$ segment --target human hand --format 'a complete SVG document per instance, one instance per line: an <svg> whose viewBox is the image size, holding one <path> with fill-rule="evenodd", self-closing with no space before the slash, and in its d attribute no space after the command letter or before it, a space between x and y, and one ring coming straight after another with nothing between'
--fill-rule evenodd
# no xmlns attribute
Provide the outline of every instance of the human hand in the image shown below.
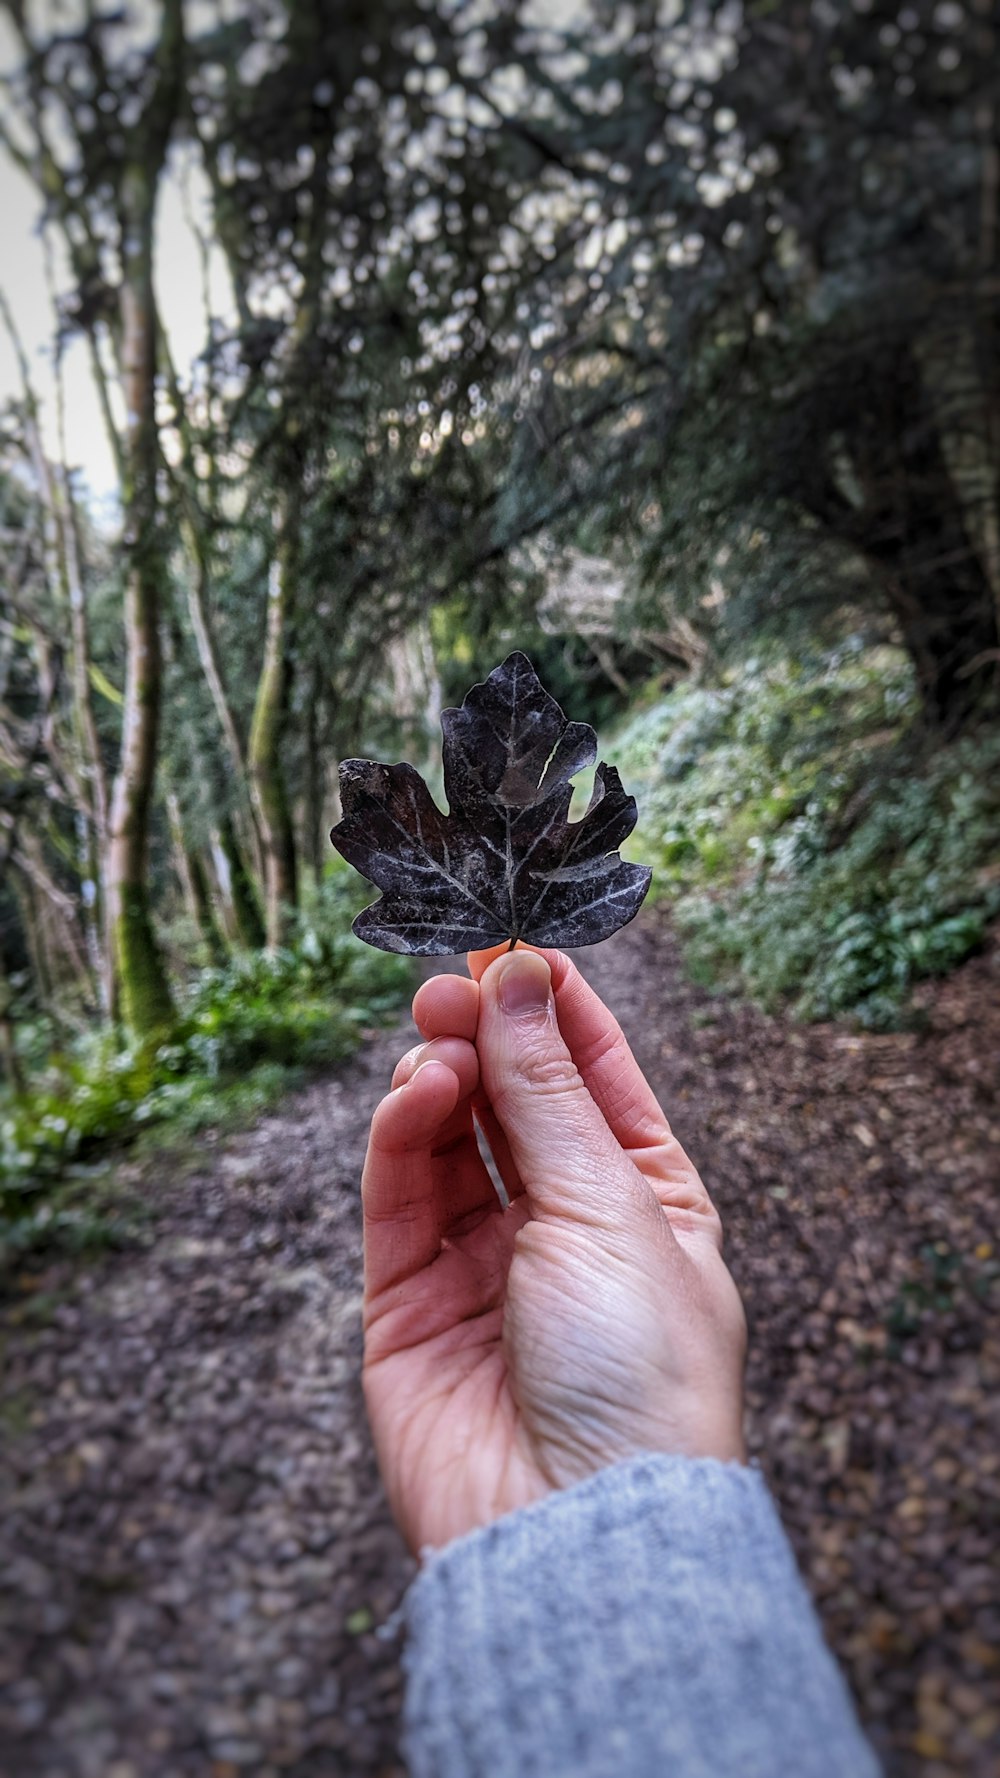
<svg viewBox="0 0 1000 1778"><path fill-rule="evenodd" d="M423 983L414 1000L414 1019L426 1042L403 1057L373 1120L363 1183L365 1234L365 1396L383 1479L397 1521L413 1550L435 1546L644 1450L743 1461L742 1378L746 1339L743 1307L721 1255L721 1224L694 1167L676 1141L615 1020L565 955L523 949L469 954L470 979L445 974ZM503 1209L478 1149L474 1118L487 1139L511 1202Z"/></svg>

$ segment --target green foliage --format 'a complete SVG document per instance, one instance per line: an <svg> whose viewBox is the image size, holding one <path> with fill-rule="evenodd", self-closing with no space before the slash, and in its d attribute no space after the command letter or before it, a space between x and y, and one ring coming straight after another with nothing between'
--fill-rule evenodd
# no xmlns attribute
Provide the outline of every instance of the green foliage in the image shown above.
<svg viewBox="0 0 1000 1778"><path fill-rule="evenodd" d="M364 947L350 932L350 921L365 896L344 868L334 868L312 900L295 916L290 943L276 952L254 952L235 957L224 969L205 971L199 978L189 1004L181 1048L185 1057L194 1057L205 1076L215 1078L261 1062L307 1065L338 1058L355 1047L359 1029L376 1021L396 1006L411 977L405 961Z"/></svg>
<svg viewBox="0 0 1000 1778"><path fill-rule="evenodd" d="M476 587L433 610L430 622L444 705L459 705L472 684L482 680L514 648L527 653L547 690L574 720L589 722L600 731L623 715L628 703L622 683L614 683L584 636L541 627L536 610L540 588L534 581L521 588L514 582L493 599L483 599ZM639 684L652 673L654 663L647 654L608 639L606 655L613 658L623 681Z"/></svg>
<svg viewBox="0 0 1000 1778"><path fill-rule="evenodd" d="M107 1033L82 1041L73 1053L52 1059L29 1095L0 1097L0 1242L20 1246L32 1235L58 1236L65 1220L55 1188L111 1144L129 1142L154 1125L185 1134L257 1114L287 1086L291 1072L340 1060L354 1049L364 1028L384 1020L397 1007L411 980L407 960L368 949L350 934L350 921L365 893L345 867L336 867L296 917L289 945L275 953L236 954L224 968L201 971L189 987L179 1024L166 1043L118 1048ZM80 1233L84 1226L74 1214L66 1226Z"/></svg>
<svg viewBox="0 0 1000 1778"><path fill-rule="evenodd" d="M0 1214L0 1279L5 1267L34 1252L49 1251L75 1256L94 1255L135 1242L143 1222L142 1207L134 1199L126 1203L107 1178L94 1179L89 1172L53 1187L46 1195L34 1198L17 1214Z"/></svg>
<svg viewBox="0 0 1000 1778"><path fill-rule="evenodd" d="M612 749L627 781L640 786L640 824L632 855L654 862L654 892L673 894L692 969L705 982L740 982L769 1008L788 1002L803 1018L852 1017L875 1028L896 1024L915 980L950 970L981 942L988 922L1000 909L1000 735L969 735L925 757L912 730L912 694L901 657L889 650L865 650L854 642L812 662L750 662L718 689L684 688L633 719Z"/></svg>

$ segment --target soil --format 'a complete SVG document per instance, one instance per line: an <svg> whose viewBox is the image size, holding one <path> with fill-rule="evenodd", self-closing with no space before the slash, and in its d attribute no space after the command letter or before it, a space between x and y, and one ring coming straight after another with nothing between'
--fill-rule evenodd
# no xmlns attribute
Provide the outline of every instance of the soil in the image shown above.
<svg viewBox="0 0 1000 1778"><path fill-rule="evenodd" d="M33 1264L0 1310L4 1362L0 1622L0 1773L3 1778L399 1778L400 1636L393 1614L414 1571L382 1497L359 1392L361 1247L358 1184L369 1115L413 1029L403 1022L239 1136L208 1138L193 1163L123 1161L120 1183L145 1199L149 1240L95 1261ZM750 1323L748 1438L774 1490L828 1636L891 1778L991 1778L1000 1765L1000 1177L1000 953L995 947L919 995L919 1028L886 1037L782 1022L686 981L671 933L655 910L580 961L616 1014L718 1203Z"/></svg>

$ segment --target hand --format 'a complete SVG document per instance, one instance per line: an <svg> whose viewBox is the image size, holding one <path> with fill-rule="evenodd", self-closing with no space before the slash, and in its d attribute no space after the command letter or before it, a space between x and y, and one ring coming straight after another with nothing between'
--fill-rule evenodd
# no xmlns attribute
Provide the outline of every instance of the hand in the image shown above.
<svg viewBox="0 0 1000 1778"><path fill-rule="evenodd" d="M365 1396L381 1469L394 1514L413 1551L438 1545L644 1450L743 1461L742 1398L745 1322L738 1293L721 1257L721 1224L697 1173L675 1138L611 1014L561 952L471 953L471 978L440 976L423 983L414 1000L414 1019L426 1042L403 1058L373 1120L363 1183L365 1234ZM510 1199L502 1209L477 1144L475 1122L486 1137Z"/></svg>

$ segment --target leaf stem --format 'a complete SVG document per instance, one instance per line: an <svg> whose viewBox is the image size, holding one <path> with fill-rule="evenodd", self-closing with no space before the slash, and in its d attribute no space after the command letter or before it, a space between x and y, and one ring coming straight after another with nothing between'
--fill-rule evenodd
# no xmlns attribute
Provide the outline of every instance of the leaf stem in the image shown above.
<svg viewBox="0 0 1000 1778"><path fill-rule="evenodd" d="M508 948L508 954L514 950L518 943L518 939L515 935L510 941Z"/></svg>

